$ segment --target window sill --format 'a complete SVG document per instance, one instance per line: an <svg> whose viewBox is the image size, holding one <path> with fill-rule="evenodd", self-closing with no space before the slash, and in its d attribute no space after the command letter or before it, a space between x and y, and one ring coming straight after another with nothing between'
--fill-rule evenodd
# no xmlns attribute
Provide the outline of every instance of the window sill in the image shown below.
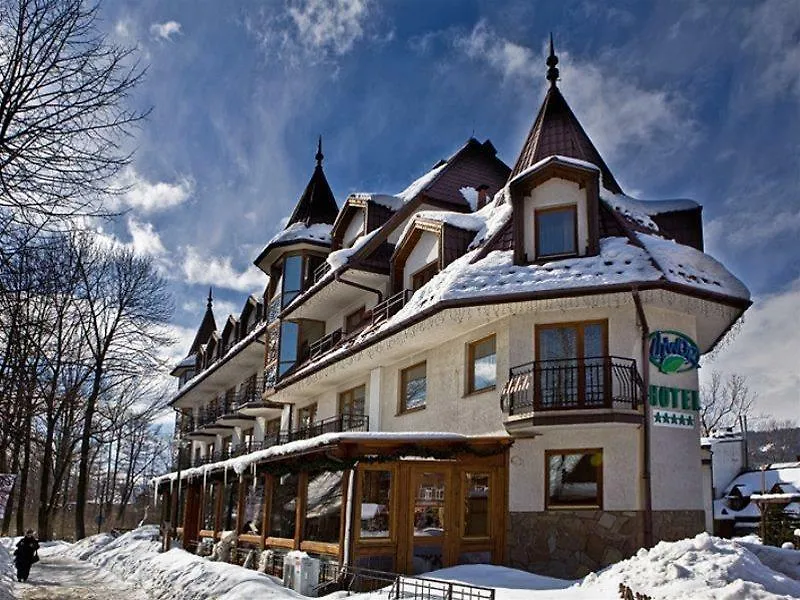
<svg viewBox="0 0 800 600"><path fill-rule="evenodd" d="M603 510L601 505L595 504L582 504L580 505L549 505L545 506L545 511L559 511L582 510Z"/></svg>
<svg viewBox="0 0 800 600"><path fill-rule="evenodd" d="M462 395L462 398L467 398L484 394L490 392L496 391L497 385L477 390L466 392Z"/></svg>
<svg viewBox="0 0 800 600"><path fill-rule="evenodd" d="M398 411L394 416L398 417L418 412L425 410L426 406L424 405L422 406L413 408L400 411Z"/></svg>

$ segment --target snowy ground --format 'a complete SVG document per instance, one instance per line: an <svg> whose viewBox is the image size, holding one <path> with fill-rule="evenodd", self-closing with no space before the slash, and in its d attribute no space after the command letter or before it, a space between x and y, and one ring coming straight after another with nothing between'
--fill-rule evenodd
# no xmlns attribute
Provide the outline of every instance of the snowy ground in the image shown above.
<svg viewBox="0 0 800 600"><path fill-rule="evenodd" d="M659 544L649 551L641 550L635 556L576 582L544 577L511 569L486 565L460 566L431 573L430 577L496 587L496 600L601 600L618 598L619 583L624 583L635 592L649 594L656 600L785 600L800 598L800 552L762 546L755 537L733 542L702 534L691 539ZM109 535L93 536L73 545L57 543L41 551L42 561L34 566L28 584L14 584L7 550L14 540L0 540L0 599L118 600L123 593L126 600L162 599L189 600L247 600L254 599L297 600L301 597L268 576L223 563L210 562L177 549L159 554L156 528L146 527L116 538ZM384 592L354 596L354 600L387 600ZM343 597L338 592L332 599Z"/></svg>

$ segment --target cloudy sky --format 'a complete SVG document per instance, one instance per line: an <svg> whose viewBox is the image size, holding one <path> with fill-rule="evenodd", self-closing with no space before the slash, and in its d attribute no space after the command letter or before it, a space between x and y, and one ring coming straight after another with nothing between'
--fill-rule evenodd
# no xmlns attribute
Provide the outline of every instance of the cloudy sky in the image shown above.
<svg viewBox="0 0 800 600"><path fill-rule="evenodd" d="M132 190L120 203L129 211L117 223L106 225L106 233L154 257L168 278L176 299L175 321L182 355L202 315L208 285L214 285L218 323L227 312L239 312L248 293L263 289L264 277L251 264L260 249L278 230L311 175L317 135L323 134L326 174L340 203L351 191L397 192L472 136L491 139L505 161L512 165L545 92L544 50L548 32L553 31L560 60L562 91L626 192L645 199L687 197L704 204L707 249L749 285L756 301L738 335L702 369L746 374L760 397L757 412L788 418L800 415L800 343L795 330L800 323L800 19L797 0L659 2L588 0L563 1L397 0L298 0L259 2L105 0L102 25L116 42L138 46L149 75L131 101L154 110L138 134L136 160L125 176Z"/></svg>

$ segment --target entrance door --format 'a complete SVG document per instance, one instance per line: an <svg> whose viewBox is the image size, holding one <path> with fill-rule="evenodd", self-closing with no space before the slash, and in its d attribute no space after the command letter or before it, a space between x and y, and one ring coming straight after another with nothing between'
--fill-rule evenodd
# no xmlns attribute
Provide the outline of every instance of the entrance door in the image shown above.
<svg viewBox="0 0 800 600"><path fill-rule="evenodd" d="M407 573L414 575L442 568L450 564L450 558L447 553L449 538L448 530L452 531L456 516L448 499L451 493L451 478L449 469L428 468L427 465L411 470L410 508L410 530L411 548Z"/></svg>

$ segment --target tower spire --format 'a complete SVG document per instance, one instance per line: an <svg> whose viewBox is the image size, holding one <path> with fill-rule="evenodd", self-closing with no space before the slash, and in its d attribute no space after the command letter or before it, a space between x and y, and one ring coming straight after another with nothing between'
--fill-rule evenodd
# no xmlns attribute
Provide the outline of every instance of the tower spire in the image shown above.
<svg viewBox="0 0 800 600"><path fill-rule="evenodd" d="M555 53L554 48L553 36L551 31L550 35L549 46L549 55L546 61L548 68L546 78L551 84L551 86L556 86L556 83L559 77L559 70L556 66L558 63L558 58Z"/></svg>
<svg viewBox="0 0 800 600"><path fill-rule="evenodd" d="M213 300L212 291L212 287L210 287L208 296L207 301L207 308L210 309L212 308Z"/></svg>
<svg viewBox="0 0 800 600"><path fill-rule="evenodd" d="M321 166L324 156L322 152L322 141L321 134L318 139L318 145L317 152L315 156L315 158L317 162L317 166Z"/></svg>

